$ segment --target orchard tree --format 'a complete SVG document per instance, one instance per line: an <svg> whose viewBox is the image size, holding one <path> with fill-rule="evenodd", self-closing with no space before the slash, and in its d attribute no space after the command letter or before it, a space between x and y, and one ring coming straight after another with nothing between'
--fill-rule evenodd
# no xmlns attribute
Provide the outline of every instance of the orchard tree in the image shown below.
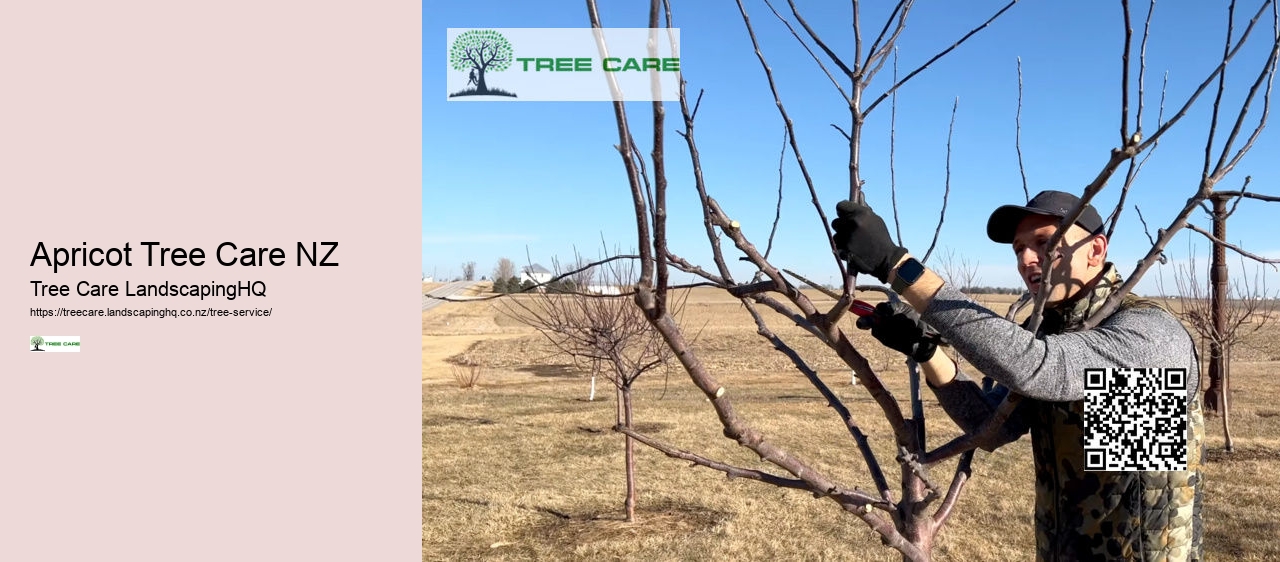
<svg viewBox="0 0 1280 562"><path fill-rule="evenodd" d="M824 203L801 154L796 130L742 0L736 4L786 132L786 144L803 178L818 223L828 237L833 264L843 281L838 300L830 310L820 310L749 237L749 233L713 196L703 171L693 127L699 104L689 102L683 77L679 85L680 134L693 165L689 183L696 192L714 266L703 267L682 257L669 243L665 155L666 109L662 101L654 102L645 123L651 126L652 149L642 151L632 136L625 102L612 102L618 134L615 146L621 157L637 227L640 274L634 286L634 302L714 410L726 436L774 467L768 470L733 465L692 452L621 424L615 429L670 456L735 477L806 491L863 520L907 561L929 561L938 532L947 521L970 476L974 448L998 446L998 430L1022 398L1011 393L982 428L932 449L927 446L920 376L910 361L910 395L906 407L892 395L843 326L856 292L866 290L838 257ZM1187 203L1151 241L1150 249L1124 282L1082 326L1089 330L1116 310L1122 299L1162 255L1171 238L1187 226L1188 215L1212 196L1215 186L1236 167L1264 129L1280 43L1280 18L1273 0L1261 0L1241 31L1229 24L1220 57L1212 68L1199 71L1199 84L1192 94L1172 102L1166 115L1163 95L1155 121L1144 110L1147 43L1155 1L1149 2L1140 37L1134 37L1129 2L1122 1L1116 19L1124 18L1124 44L1117 44L1120 80L1118 133L1096 173L1079 189L1081 201L1065 215L1056 233L1044 245L1046 263L1058 258L1062 235L1114 175L1121 178L1119 203L1109 217L1112 236L1127 195L1146 158L1206 91L1214 91L1212 119L1206 141L1204 171L1186 180ZM783 354L836 412L867 465L875 490L867 490L839 481L835 474L807 462L761 431L735 403L731 374L702 361L673 314L672 268L698 277L739 299L756 324L763 345ZM832 124L848 142L848 192L840 198L863 202L864 173L861 150L866 120L878 108L890 111L890 192L893 196L893 124L898 89L1003 15L1018 1L1011 0L988 19L900 78L896 70L896 47L915 2L897 1L886 20L863 28L859 0L853 0L852 37L824 42L790 1L791 17L772 12L815 59L849 111L845 127ZM762 309L774 311L821 341L852 371L891 426L900 486L894 490L857 419L799 352L770 329ZM1265 63L1245 68L1253 87L1224 96L1226 68L1243 45L1260 43L1266 54ZM663 28L660 17L666 5L665 27L674 29L669 3L651 0L647 28ZM1039 328L1050 289L1037 292L1027 328L1034 333ZM733 258L750 263L755 278L739 282L728 265ZM948 485L936 476L944 462L958 457ZM596 0L586 1L592 28L602 28ZM874 81L892 58L893 78L888 84ZM665 37L660 31L650 39L651 57ZM1045 281L1046 289L1063 281L1053 271ZM607 77L616 99L620 99L616 79ZM1250 103L1262 101L1263 110L1249 114ZM1215 138L1220 120L1229 132ZM736 254L728 257L721 244L731 245ZM1234 21L1235 1L1226 10ZM1020 124L1017 146L1021 169Z"/></svg>
<svg viewBox="0 0 1280 562"><path fill-rule="evenodd" d="M575 363L589 365L592 378L592 399L597 375L609 380L617 391L618 405L616 423L619 428L633 428L633 385L640 376L651 371L668 368L672 358L672 351L644 317L643 312L632 304L627 296L599 296L576 291L572 276L581 271L576 269L572 273L558 275L530 299L504 299L506 313L538 331L557 349L574 359ZM627 522L635 522L637 495L635 473L634 440L629 434L624 437L626 490L624 505ZM635 281L634 262L617 260L599 267L595 272L601 279L617 286L631 286ZM682 298L672 305L677 315Z"/></svg>

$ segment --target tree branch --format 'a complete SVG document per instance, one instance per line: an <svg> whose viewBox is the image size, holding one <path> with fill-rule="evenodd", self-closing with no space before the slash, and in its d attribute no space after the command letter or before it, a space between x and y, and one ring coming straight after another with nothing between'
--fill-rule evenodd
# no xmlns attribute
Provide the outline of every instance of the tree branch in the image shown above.
<svg viewBox="0 0 1280 562"><path fill-rule="evenodd" d="M625 104L621 100L620 90L615 77L610 72L606 78L615 101L612 102L619 133L619 151L622 157L632 195L637 225L638 246L642 263L642 270L639 282L649 286L653 277L653 257L649 246L650 236L647 206L641 190L637 167L631 157L632 143L625 111ZM593 30L602 28L595 0L587 0L588 14ZM608 58L608 49L602 32L595 32L597 47L602 58Z"/></svg>
<svg viewBox="0 0 1280 562"><path fill-rule="evenodd" d="M1205 144L1202 176L1207 178L1210 174L1211 155L1216 128L1218 124L1221 99L1225 90L1225 80L1226 68L1224 67L1218 76L1218 83L1211 116L1207 139ZM1227 37L1224 43L1223 54L1224 59L1230 55L1231 41L1233 33L1235 0L1231 0L1228 6ZM1229 141L1226 148L1229 149Z"/></svg>
<svg viewBox="0 0 1280 562"><path fill-rule="evenodd" d="M905 27L909 10L914 5L914 0L900 0L886 20L884 26L869 50L868 56L862 67L862 75L859 80L864 86L870 83L874 76L882 67L890 48L896 47L896 41ZM881 48L880 44L888 29L897 18L897 23L892 34Z"/></svg>
<svg viewBox="0 0 1280 562"><path fill-rule="evenodd" d="M1017 0L1012 0L994 15L983 23L970 31L953 44L934 56L921 66L914 70L901 80L897 82L888 90L882 94L862 113L864 117L868 114L887 97L894 91L903 85L919 73L928 68L931 64L944 56L966 41L975 34L988 26L1019 1Z"/></svg>
<svg viewBox="0 0 1280 562"><path fill-rule="evenodd" d="M1145 164L1155 152L1159 145L1157 141L1149 150L1145 152L1140 160L1129 159L1130 166L1118 201L1109 218L1110 223L1106 235L1109 240L1112 238L1128 194ZM1162 118L1164 107L1165 95L1167 87L1167 72L1162 86L1160 104L1157 120L1159 122ZM1138 134L1142 133L1140 126L1143 109L1142 96L1142 87L1140 84L1139 93L1139 104L1138 113L1139 127ZM1143 59L1143 67L1145 67L1145 34L1144 34Z"/></svg>
<svg viewBox="0 0 1280 562"><path fill-rule="evenodd" d="M949 129L947 137L945 187L942 207L939 219L932 241L921 262L926 263L936 245L940 232L945 220L945 215L950 188L951 170L951 144L954 128L955 118L958 107L958 96L954 101Z"/></svg>
<svg viewBox="0 0 1280 562"><path fill-rule="evenodd" d="M782 22L811 57L840 93L843 99L848 103L849 97L839 82L830 73L822 62L799 35L794 28L772 5L768 0L764 0L766 5L772 12L778 20ZM848 76L852 76L852 72L848 69L840 58L836 56L797 13L793 4L792 11L810 36L837 65Z"/></svg>
<svg viewBox="0 0 1280 562"><path fill-rule="evenodd" d="M761 50L748 15L741 0L736 0L741 15L750 37L756 55L764 71L777 107L787 130L787 135L792 150L810 193L813 205L822 223L825 236L829 243L833 257L842 273L846 270L838 255L830 228L830 222L827 218L819 200L814 183L800 153L792 121L788 115L780 98L772 72Z"/></svg>
<svg viewBox="0 0 1280 562"><path fill-rule="evenodd" d="M1277 6L1273 2L1273 34L1275 38L1267 62L1263 67L1248 93L1237 116L1237 119L1225 144L1215 169L1215 175L1219 178L1228 173L1251 148L1265 126L1269 113L1269 103L1277 62L1277 56L1280 52L1280 15L1277 15ZM1229 163L1225 163L1229 151L1240 131L1252 101L1264 79L1267 85L1264 97L1263 111L1258 123L1250 137L1234 156Z"/></svg>
<svg viewBox="0 0 1280 562"><path fill-rule="evenodd" d="M1023 88L1023 83L1021 65L1021 58L1017 56L1018 95L1017 108L1015 119L1016 126L1015 139L1015 147L1018 159L1018 164L1022 182L1022 186L1027 202L1031 199L1029 192L1028 185L1020 142L1021 132L1021 119Z"/></svg>
<svg viewBox="0 0 1280 562"><path fill-rule="evenodd" d="M1262 13L1273 0L1266 0L1248 24L1240 39L1227 55L1196 89L1179 110L1169 121L1160 126L1155 133L1141 142L1138 146L1138 152L1144 150L1153 144L1187 113L1189 109L1212 81L1225 71L1227 65L1245 43Z"/></svg>
<svg viewBox="0 0 1280 562"><path fill-rule="evenodd" d="M1268 264L1272 264L1273 269L1279 269L1274 264L1280 263L1280 259L1269 259L1250 253L1235 245L1231 244L1219 239L1209 232L1198 227L1193 224L1187 223L1186 228L1201 234L1214 243L1234 251L1243 256L1258 262Z"/></svg>
<svg viewBox="0 0 1280 562"><path fill-rule="evenodd" d="M757 326L757 333L770 342L776 350L784 354L817 390L827 402L828 406L835 410L854 439L867 464L874 482L884 501L889 503L893 501L889 486L878 461L866 436L853 418L849 410L819 377L817 373L790 347L768 328L762 316L750 303L745 303Z"/></svg>
<svg viewBox="0 0 1280 562"><path fill-rule="evenodd" d="M896 195L896 170L895 161L896 139L896 91L891 95L891 104L889 158L890 185L892 208L898 246L903 246L900 224L900 216L898 211ZM896 83L898 73L898 52L895 46L894 53L893 76Z"/></svg>
<svg viewBox="0 0 1280 562"><path fill-rule="evenodd" d="M784 138L780 153L778 169L778 192L775 217L768 239L766 250L763 257L767 260L771 252L781 215L783 192L783 167L787 145L786 138L787 134L784 130Z"/></svg>
<svg viewBox="0 0 1280 562"><path fill-rule="evenodd" d="M1130 20L1130 10L1128 0L1121 0L1123 14L1124 34L1124 47L1122 51L1122 99L1120 137L1120 145L1127 144L1129 138L1128 129L1129 95L1129 82L1130 78L1129 63L1132 38L1132 28Z"/></svg>

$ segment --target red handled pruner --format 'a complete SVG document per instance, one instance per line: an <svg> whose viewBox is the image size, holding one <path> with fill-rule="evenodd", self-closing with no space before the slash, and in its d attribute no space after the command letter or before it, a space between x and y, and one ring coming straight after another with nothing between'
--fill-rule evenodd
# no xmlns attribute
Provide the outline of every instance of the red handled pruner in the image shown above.
<svg viewBox="0 0 1280 562"><path fill-rule="evenodd" d="M849 309L852 313L860 317L868 317L875 315L875 306L860 300L854 299ZM949 345L949 343L938 334L925 337L926 341L932 340L939 345Z"/></svg>
<svg viewBox="0 0 1280 562"><path fill-rule="evenodd" d="M875 311L875 307L869 303L860 300L854 299L851 304L849 310L856 315L860 317L865 317L873 315Z"/></svg>

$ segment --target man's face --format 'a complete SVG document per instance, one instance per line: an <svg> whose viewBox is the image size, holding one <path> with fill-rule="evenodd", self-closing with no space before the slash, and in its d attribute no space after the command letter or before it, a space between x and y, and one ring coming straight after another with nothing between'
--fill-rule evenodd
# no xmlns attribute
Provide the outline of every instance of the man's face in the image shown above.
<svg viewBox="0 0 1280 562"><path fill-rule="evenodd" d="M1042 285L1048 284L1051 273L1055 282L1048 297L1048 304L1056 304L1074 295L1096 276L1105 259L1106 243L1104 236L1090 236L1088 231L1074 224L1070 226L1059 247L1061 255L1053 261L1052 268L1046 265L1047 243L1061 221L1059 217L1036 215L1032 214L1023 219L1017 228L1013 243L1013 248L1018 261L1018 271L1028 289L1033 295L1037 295Z"/></svg>

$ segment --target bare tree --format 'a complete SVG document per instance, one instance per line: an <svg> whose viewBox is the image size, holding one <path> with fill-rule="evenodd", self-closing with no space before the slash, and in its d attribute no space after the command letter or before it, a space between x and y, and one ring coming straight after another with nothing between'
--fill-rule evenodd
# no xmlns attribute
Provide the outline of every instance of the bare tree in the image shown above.
<svg viewBox="0 0 1280 562"><path fill-rule="evenodd" d="M1228 303L1232 300L1230 296L1228 268L1226 260L1226 250L1230 248L1259 262L1275 264L1280 260L1271 260L1253 255L1227 242L1227 220L1235 211L1242 199L1250 197L1268 201L1280 201L1278 197L1254 194L1246 191L1251 178L1246 177L1244 187L1238 192L1213 192L1209 198L1212 202L1212 209L1202 206L1212 222L1212 234L1189 223L1188 228L1203 235L1214 244L1209 274L1210 297L1209 302L1209 318L1213 333L1210 341L1208 374L1210 383L1204 391L1206 411L1223 413L1224 421L1229 415L1227 411L1229 390L1227 373L1229 369L1229 349L1223 348L1230 339L1229 332L1234 330ZM1231 442L1228 434L1227 448L1231 451ZM1228 211L1227 205L1233 198L1234 202Z"/></svg>
<svg viewBox="0 0 1280 562"><path fill-rule="evenodd" d="M939 254L935 270L939 273L946 283L967 290L978 286L980 279L978 275L979 263L976 259L972 260L965 256L957 254L953 248L948 248Z"/></svg>
<svg viewBox="0 0 1280 562"><path fill-rule="evenodd" d="M492 278L495 282L499 280L505 281L515 276L516 271L514 262L508 258L502 257L497 262L494 267L492 274Z"/></svg>
<svg viewBox="0 0 1280 562"><path fill-rule="evenodd" d="M468 261L461 264L463 281L474 281L475 279L476 262L472 261Z"/></svg>
<svg viewBox="0 0 1280 562"><path fill-rule="evenodd" d="M965 256L957 254L953 248L948 247L945 251L938 254L935 270L939 273L946 283L962 289L967 292L971 291L976 288L980 279L978 275L978 260L971 260ZM948 346L944 348L949 356L958 367L966 364L964 358L955 349Z"/></svg>
<svg viewBox="0 0 1280 562"><path fill-rule="evenodd" d="M569 278L575 287L580 291L589 291L589 288L596 284L596 273L595 268L589 261L579 255L572 266L575 271Z"/></svg>
<svg viewBox="0 0 1280 562"><path fill-rule="evenodd" d="M1255 268L1252 283L1246 274L1232 282L1224 297L1219 301L1217 277L1226 275L1214 273L1217 267L1210 266L1210 279L1207 283L1199 277L1196 256L1191 250L1188 263L1175 266L1174 275L1176 290L1172 300L1164 288L1162 274L1159 279L1160 290L1166 307L1191 327L1201 340L1202 360L1206 350L1211 368L1202 367L1201 373L1207 372L1218 377L1213 383L1220 390L1212 397L1206 388L1206 405L1211 398L1219 402L1214 410L1222 415L1226 451L1233 451L1229 416L1230 362L1233 348L1247 337L1265 327L1277 312L1277 294L1268 293L1265 280ZM1245 269L1243 256L1240 269Z"/></svg>
<svg viewBox="0 0 1280 562"><path fill-rule="evenodd" d="M575 363L590 366L593 383L597 374L610 381L616 388L618 401L616 425L629 431L633 426L633 385L643 373L667 367L672 351L628 297L591 295L580 292L548 292L530 292L530 299L505 299L505 312L537 330L557 349L573 358ZM636 499L634 442L630 434L624 435L626 486L625 512L628 523L636 521ZM634 265L630 260L609 262L594 267L601 279L622 286L634 284ZM559 275L556 282L566 276Z"/></svg>
<svg viewBox="0 0 1280 562"><path fill-rule="evenodd" d="M693 129L701 97L691 105L682 80L679 91L684 140L692 160L693 179L715 267L711 272L680 257L668 244L665 164L665 108L662 102L652 103L652 147L649 167L633 139L623 101L612 104L619 135L616 147L623 161L636 219L641 270L634 301L715 410L726 435L787 475L730 465L662 442L622 425L617 429L673 457L739 477L806 491L830 500L868 524L887 545L901 552L905 560L928 561L937 532L945 524L968 478L974 447L987 445L1020 399L1014 394L980 430L928 451L919 375L911 363L910 418L840 326L859 287L831 244L832 258L843 279L843 290L833 308L822 312L751 243L745 231L708 192ZM842 483L799 458L765 436L734 408L732 395L714 371L701 361L669 309L671 267L700 277L741 299L766 344L786 356L834 409L862 453L876 490L870 493ZM1120 145L1113 149L1095 178L1083 190L1082 201L1060 224L1070 225L1122 164L1153 148L1216 79L1219 83L1213 122L1217 124L1226 66L1249 38L1264 13L1271 8L1272 36L1266 45L1270 54L1242 103L1216 166L1209 167L1209 155L1215 147L1212 130L1206 145L1206 168L1188 205L1158 237L1147 256L1086 327L1091 327L1110 314L1159 256L1171 237L1186 224L1186 217L1236 165L1253 144L1265 124L1271 82L1280 45L1280 26L1272 0L1265 0L1239 37L1229 27L1222 60L1169 120L1161 119L1154 133L1144 137L1142 108L1146 42L1150 26L1144 27L1137 73L1130 67L1132 36L1128 1L1122 2L1126 34L1122 52ZM868 90L905 29L914 1L899 0L870 45L865 45L859 1L853 1L853 53L837 54L808 24L790 0L791 20L765 4L812 56L850 109L848 130L832 124L848 140L849 199L863 201L861 141L867 117L902 86L1010 10L1015 0L876 95ZM758 307L770 308L823 342L851 368L893 428L902 485L895 495L876 456L855 417L797 352L769 328ZM831 237L830 224L798 145L798 138L742 1L737 6L785 127L787 140L826 236ZM749 283L736 282L720 243L730 243L759 274ZM1248 138L1238 147L1235 143L1251 104L1263 83L1267 85L1262 115ZM948 487L940 488L930 473L940 462L960 455ZM648 28L659 29L661 9L665 4L665 27L673 27L669 4L651 0ZM1039 325L1048 289L1036 301L1030 326L1033 332ZM1136 123L1131 123L1130 83L1138 82ZM592 27L601 27L595 0L587 1ZM650 37L651 56L661 38L656 30ZM597 36L601 56L608 56L608 46ZM1046 246L1056 248L1065 227ZM610 76L610 85L617 99L617 82Z"/></svg>

